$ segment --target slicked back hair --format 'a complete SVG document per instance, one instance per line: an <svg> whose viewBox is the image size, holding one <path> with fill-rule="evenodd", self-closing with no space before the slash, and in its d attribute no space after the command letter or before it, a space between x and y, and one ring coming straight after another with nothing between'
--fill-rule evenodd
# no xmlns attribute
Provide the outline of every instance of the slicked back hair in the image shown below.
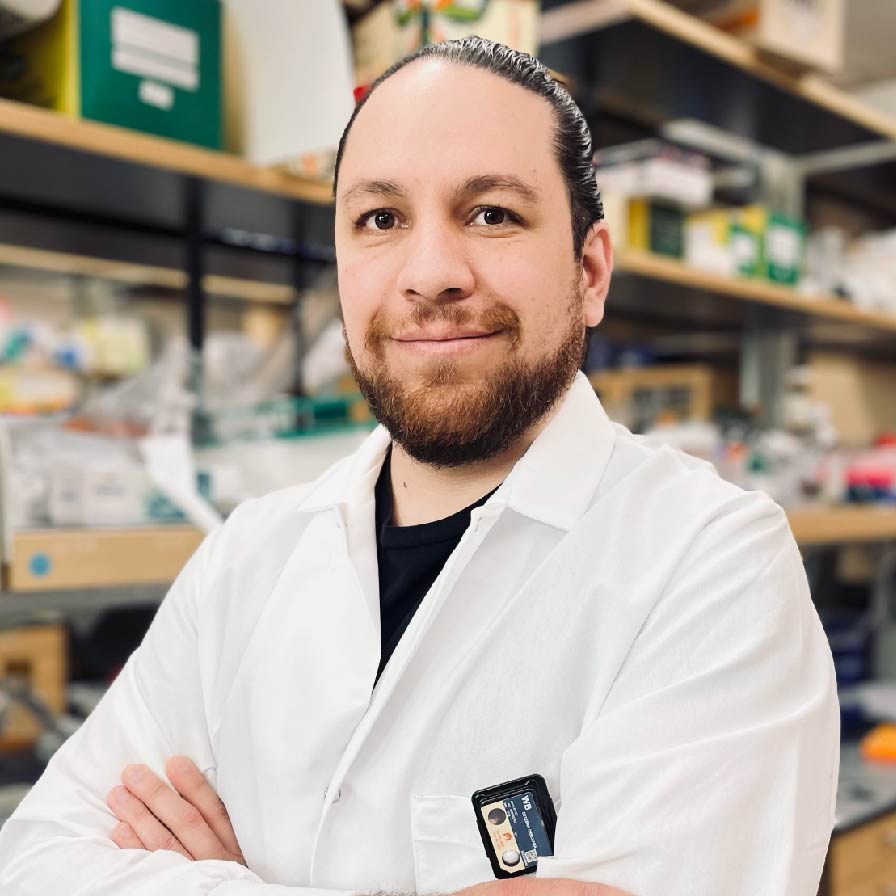
<svg viewBox="0 0 896 896"><path fill-rule="evenodd" d="M566 89L552 77L547 68L532 55L480 37L475 36L425 46L400 59L376 79L355 107L340 140L336 156L333 194L335 198L340 167L349 133L358 114L374 91L385 81L407 65L419 59L434 58L489 71L546 99L553 107L555 123L554 143L555 155L566 185L570 202L573 246L576 259L581 258L585 238L591 225L603 218L603 208L594 173L592 142L590 130L581 111Z"/></svg>

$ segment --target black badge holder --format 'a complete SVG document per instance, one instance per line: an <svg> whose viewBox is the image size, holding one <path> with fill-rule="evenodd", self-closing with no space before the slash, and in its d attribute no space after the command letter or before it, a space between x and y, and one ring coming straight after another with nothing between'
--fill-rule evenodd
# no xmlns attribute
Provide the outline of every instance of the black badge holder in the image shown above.
<svg viewBox="0 0 896 896"><path fill-rule="evenodd" d="M536 872L538 856L552 856L557 815L543 776L535 774L476 791L471 797L480 834L496 878L510 878Z"/></svg>

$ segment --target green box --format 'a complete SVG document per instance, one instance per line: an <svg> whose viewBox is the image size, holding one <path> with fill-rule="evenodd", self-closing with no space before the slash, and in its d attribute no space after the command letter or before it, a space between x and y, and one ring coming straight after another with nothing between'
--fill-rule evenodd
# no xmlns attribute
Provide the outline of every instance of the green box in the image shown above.
<svg viewBox="0 0 896 896"><path fill-rule="evenodd" d="M221 0L65 0L50 21L4 45L0 53L0 96L44 106L74 117L83 117L217 149L222 146Z"/></svg>
<svg viewBox="0 0 896 896"><path fill-rule="evenodd" d="M797 285L801 276L805 243L805 224L800 220L776 213L771 213L767 221L764 244L764 255L766 278L772 282L793 286Z"/></svg>
<svg viewBox="0 0 896 896"><path fill-rule="evenodd" d="M684 255L684 239L685 213L678 205L661 200L642 197L629 199L628 208L628 243L630 248L642 250L681 259Z"/></svg>

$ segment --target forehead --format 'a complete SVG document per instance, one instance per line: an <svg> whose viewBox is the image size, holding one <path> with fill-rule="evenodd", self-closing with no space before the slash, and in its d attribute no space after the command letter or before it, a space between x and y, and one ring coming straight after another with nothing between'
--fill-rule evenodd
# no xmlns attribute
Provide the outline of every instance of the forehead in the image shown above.
<svg viewBox="0 0 896 896"><path fill-rule="evenodd" d="M345 147L339 175L337 204L356 181L373 178L408 183L412 189L427 186L451 186L483 172L514 175L548 195L562 184L562 176L554 154L554 111L547 100L488 71L442 60L426 59L411 63L384 82L369 98L354 122Z"/></svg>

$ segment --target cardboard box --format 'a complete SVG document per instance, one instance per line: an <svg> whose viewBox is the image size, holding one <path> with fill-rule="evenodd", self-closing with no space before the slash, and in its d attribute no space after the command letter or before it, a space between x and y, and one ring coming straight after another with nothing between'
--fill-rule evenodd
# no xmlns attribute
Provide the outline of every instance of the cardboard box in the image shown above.
<svg viewBox="0 0 896 896"><path fill-rule="evenodd" d="M447 3L425 0L421 3L408 0L387 0L374 8L356 23L352 30L353 49L356 85L369 85L392 64L419 47L431 43L477 35L535 55L538 47L539 0L468 0L464 2Z"/></svg>
<svg viewBox="0 0 896 896"><path fill-rule="evenodd" d="M896 363L889 361L864 359L840 353L813 351L808 358L811 374L809 395L813 400L825 402L831 408L831 421L836 429L841 445L864 449L883 433L896 431L896 403L893 399L893 385L896 380Z"/></svg>
<svg viewBox="0 0 896 896"><path fill-rule="evenodd" d="M65 711L65 690L67 678L67 644L65 628L60 625L37 625L0 632L0 678L13 679L39 696L55 715ZM39 723L25 707L14 704L9 708L0 731L0 751L26 747L34 743L41 732Z"/></svg>
<svg viewBox="0 0 896 896"><path fill-rule="evenodd" d="M713 208L689 215L685 223L684 250L684 261L694 267L724 276L734 276L737 272L737 259L738 249L732 245L732 233L731 210L727 208Z"/></svg>
<svg viewBox="0 0 896 896"><path fill-rule="evenodd" d="M767 218L765 229L761 272L771 282L794 286L799 282L802 272L806 237L805 232L805 224L800 220L776 213L770 213Z"/></svg>
<svg viewBox="0 0 896 896"><path fill-rule="evenodd" d="M351 42L339 0L264 0L264 13L259 15L259 0L224 0L224 52L226 148L260 165L293 164L304 157L335 150L354 106ZM320 176L315 172L308 172L302 167L306 176Z"/></svg>
<svg viewBox="0 0 896 896"><path fill-rule="evenodd" d="M742 208L724 208L707 210L688 217L685 229L685 260L696 267L724 275L765 279L771 282L794 286L799 282L803 270L805 242L805 224L800 220L773 212L759 204Z"/></svg>
<svg viewBox="0 0 896 896"><path fill-rule="evenodd" d="M687 11L700 15L719 28L749 41L757 47L792 65L817 69L833 73L841 70L844 62L846 0L718 0L714 3L703 0L677 0L677 5Z"/></svg>
<svg viewBox="0 0 896 896"><path fill-rule="evenodd" d="M760 0L759 19L754 38L758 47L795 63L830 72L837 72L843 67L845 33L845 0Z"/></svg>
<svg viewBox="0 0 896 896"><path fill-rule="evenodd" d="M655 365L639 368L626 368L589 373L589 380L606 408L614 410L623 406L641 403L674 415L681 420L710 420L717 407L736 407L738 403L738 381L736 372L707 365L694 364L690 365Z"/></svg>
<svg viewBox="0 0 896 896"><path fill-rule="evenodd" d="M192 0L187 4L172 0L63 0L58 12L44 24L4 44L0 53L0 96L45 107L73 117L83 117L217 149L221 147L221 13L219 0Z"/></svg>

